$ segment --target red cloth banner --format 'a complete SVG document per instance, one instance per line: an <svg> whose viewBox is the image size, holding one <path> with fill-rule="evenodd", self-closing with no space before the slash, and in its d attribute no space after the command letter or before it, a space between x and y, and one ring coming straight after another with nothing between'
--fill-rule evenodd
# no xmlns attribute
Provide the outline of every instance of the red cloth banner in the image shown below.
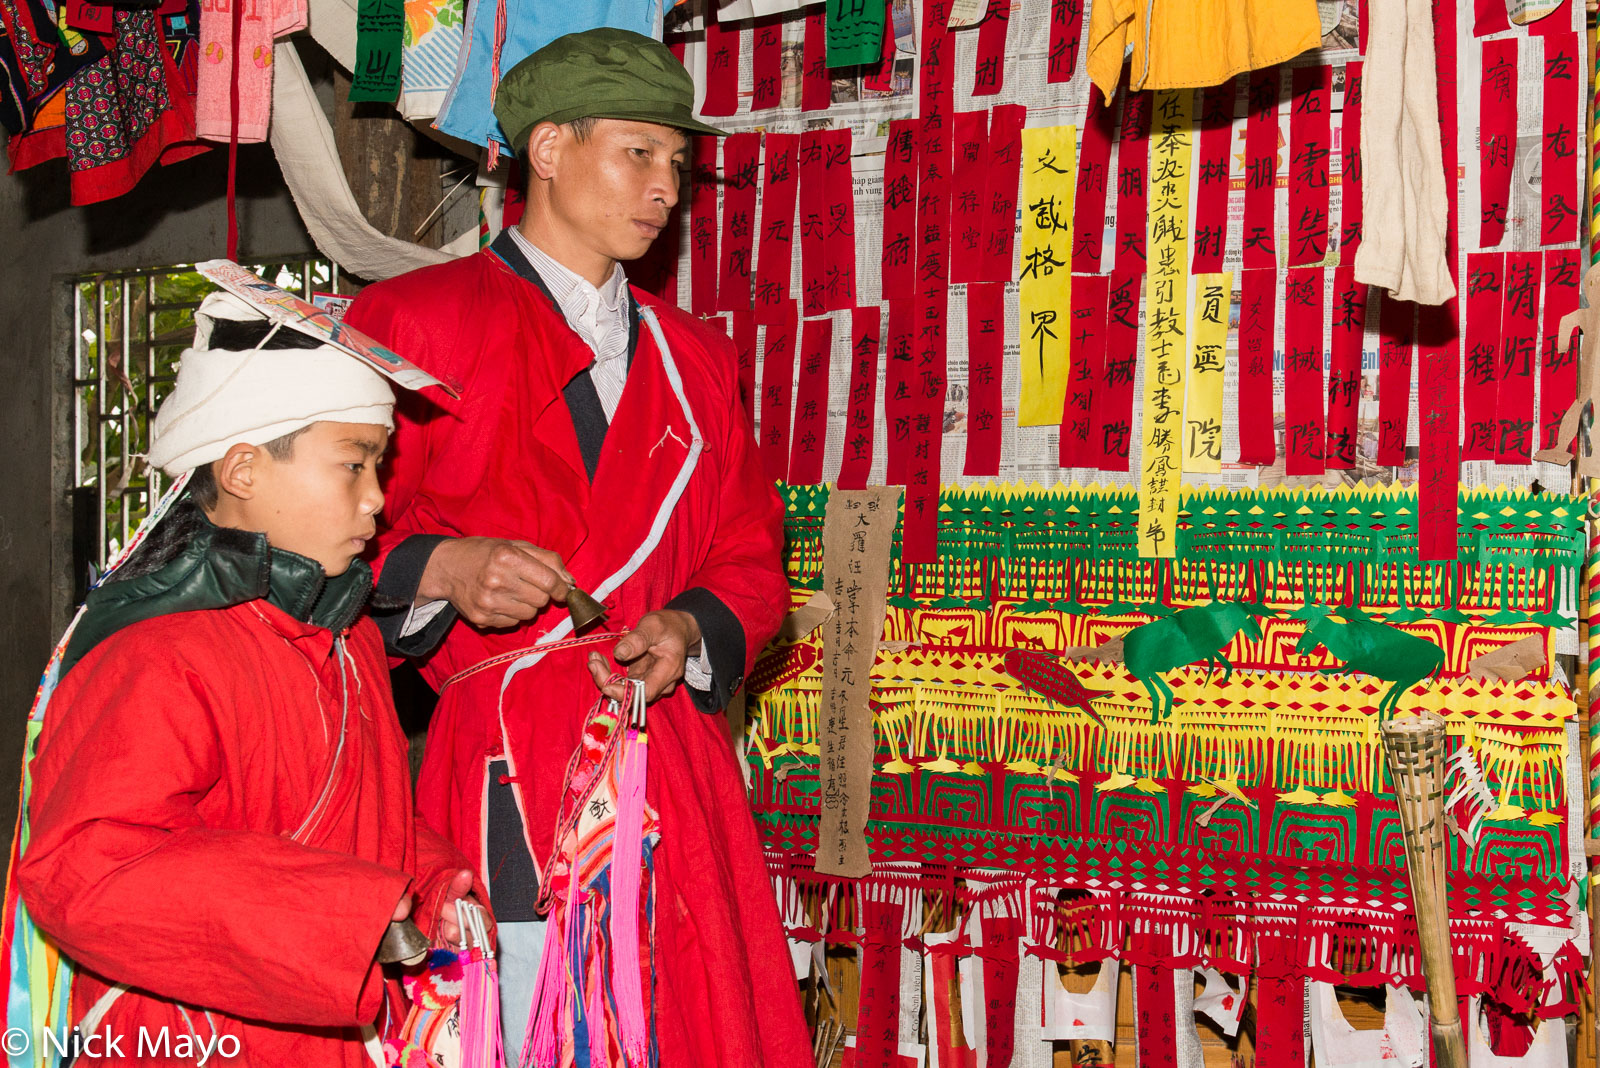
<svg viewBox="0 0 1600 1068"><path fill-rule="evenodd" d="M1105 471L1128 471L1132 429L1132 415L1139 327L1139 307L1144 288L1142 269L1113 272L1108 285L1103 372L1094 394L1095 422L1100 428L1099 459L1094 465Z"/></svg>
<svg viewBox="0 0 1600 1068"><path fill-rule="evenodd" d="M718 257L718 180L717 171L719 139L711 136L694 137L693 191L691 195L690 258L691 312L701 316L713 314L717 309Z"/></svg>
<svg viewBox="0 0 1600 1068"><path fill-rule="evenodd" d="M1318 268L1295 268L1287 271L1285 285L1285 473L1290 476L1323 474L1326 431L1324 408L1325 394L1323 334L1323 271Z"/></svg>
<svg viewBox="0 0 1600 1068"><path fill-rule="evenodd" d="M1197 274L1221 272L1227 243L1232 129L1237 91L1237 79L1229 79L1221 85L1206 89L1202 94L1197 166L1198 174L1193 213L1193 248L1192 271ZM1074 270L1078 269L1076 245L1074 251ZM1089 122L1094 118L1092 102ZM1082 194L1082 180L1080 171L1080 198Z"/></svg>
<svg viewBox="0 0 1600 1068"><path fill-rule="evenodd" d="M1341 177L1341 202L1340 263L1352 264L1361 240L1362 222L1360 119L1363 64L1353 60L1345 66L1345 88L1340 135Z"/></svg>
<svg viewBox="0 0 1600 1068"><path fill-rule="evenodd" d="M755 392L757 321L753 313L745 311L733 312L730 335L735 347L738 364L738 380L739 398L752 428L755 421Z"/></svg>
<svg viewBox="0 0 1600 1068"><path fill-rule="evenodd" d="M1271 268L1241 271L1238 337L1239 371L1237 400L1241 464L1270 465L1276 461L1276 438L1272 420L1262 415L1273 410L1273 385L1276 307L1276 271Z"/></svg>
<svg viewBox="0 0 1600 1068"><path fill-rule="evenodd" d="M886 300L910 297L916 292L915 275L915 245L917 194L918 121L913 119L891 121L885 161L884 190L882 272L882 297Z"/></svg>
<svg viewBox="0 0 1600 1068"><path fill-rule="evenodd" d="M1500 243L1504 236L1516 143L1516 116L1518 85L1517 39L1509 38L1484 42L1482 49L1482 79L1480 83L1480 143L1479 150L1481 203L1479 245L1490 249ZM1497 3L1503 17L1505 5Z"/></svg>
<svg viewBox="0 0 1600 1068"><path fill-rule="evenodd" d="M915 361L914 350L918 327L919 302L915 297L888 301L888 342L886 350L884 410L887 430L885 483L889 485L906 485L911 451L913 403L912 388Z"/></svg>
<svg viewBox="0 0 1600 1068"><path fill-rule="evenodd" d="M832 318L806 319L803 324L798 382L795 393L788 481L798 485L815 485L821 482L827 430L829 379L832 338Z"/></svg>
<svg viewBox="0 0 1600 1068"><path fill-rule="evenodd" d="M1529 464L1535 447L1535 382L1538 363L1538 315L1542 272L1542 255L1538 252L1514 252L1506 256L1501 321L1502 347L1496 412L1499 434L1496 457L1500 463Z"/></svg>
<svg viewBox="0 0 1600 1068"><path fill-rule="evenodd" d="M1579 309L1580 251L1575 249L1544 252L1544 294L1540 350L1539 423L1541 430L1540 448L1554 447L1554 436L1565 413L1576 397L1578 341L1576 333L1565 339L1560 337L1560 320L1563 315ZM1557 344L1567 340L1566 352L1557 352Z"/></svg>
<svg viewBox="0 0 1600 1068"><path fill-rule="evenodd" d="M1106 275L1075 277L1072 290L1072 314L1069 339L1070 370L1059 435L1059 463L1061 467L1097 468L1100 458L1100 428L1097 421L1096 386L1104 376L1107 308L1111 280Z"/></svg>
<svg viewBox="0 0 1600 1068"><path fill-rule="evenodd" d="M1025 122L1026 108L1018 104L1004 104L992 109L989 133L989 159L986 171L986 190L985 203L987 215L982 272L978 280L1001 282L1010 280L1013 275L1013 245L1021 163L1021 132Z"/></svg>
<svg viewBox="0 0 1600 1068"><path fill-rule="evenodd" d="M760 450L765 470L769 478L775 481L785 481L788 474L791 402L793 390L797 314L794 301L786 301L784 315L766 327L764 354L762 366L760 413Z"/></svg>
<svg viewBox="0 0 1600 1068"><path fill-rule="evenodd" d="M1329 371L1327 393L1325 466L1331 470L1349 469L1354 466L1358 428L1358 412L1362 378L1361 369L1368 286L1355 282L1352 266L1341 266L1335 270L1331 319Z"/></svg>
<svg viewBox="0 0 1600 1068"><path fill-rule="evenodd" d="M951 256L949 270L951 283L982 281L986 264L983 255L989 220L985 198L989 158L988 134L989 116L987 111L957 112L954 118L954 165L951 206Z"/></svg>
<svg viewBox="0 0 1600 1068"><path fill-rule="evenodd" d="M1116 242L1113 254L1114 272L1144 271L1146 258L1145 241L1147 225L1147 180L1148 148L1152 101L1152 93L1125 93L1123 113L1119 134Z"/></svg>
<svg viewBox="0 0 1600 1068"><path fill-rule="evenodd" d="M1584 147L1579 105L1580 57L1577 33L1550 33L1544 37L1545 67L1543 102L1543 135L1541 165L1541 245L1577 241L1580 208L1578 174Z"/></svg>
<svg viewBox="0 0 1600 1068"><path fill-rule="evenodd" d="M842 459L837 485L842 489L866 488L874 457L876 391L881 319L878 307L853 309L851 324L851 360Z"/></svg>
<svg viewBox="0 0 1600 1068"><path fill-rule="evenodd" d="M1275 242L1276 190L1279 139L1278 110L1280 67L1270 67L1252 73L1249 80L1247 128L1246 126L1242 267L1248 270L1277 266Z"/></svg>
<svg viewBox="0 0 1600 1068"><path fill-rule="evenodd" d="M1088 111L1081 134L1077 164L1071 268L1074 273L1099 274L1104 241L1111 146L1116 127L1114 110L1103 102L1102 95L1091 89Z"/></svg>
<svg viewBox="0 0 1600 1068"><path fill-rule="evenodd" d="M803 43L803 66L801 90L801 111L827 110L831 104L832 83L827 65L825 7L820 5L810 9L805 19Z"/></svg>
<svg viewBox="0 0 1600 1068"><path fill-rule="evenodd" d="M1462 405L1465 424L1465 443L1460 456L1465 460L1491 460L1495 458L1499 434L1496 413L1500 367L1502 296L1504 265L1504 255L1499 253L1473 253L1467 259L1465 358L1465 373L1462 385Z"/></svg>
<svg viewBox="0 0 1600 1068"><path fill-rule="evenodd" d="M739 133L726 138L723 152L723 209L720 265L717 304L719 310L734 311L750 309L752 305L751 257L755 220L761 134L757 133Z"/></svg>
<svg viewBox="0 0 1600 1068"><path fill-rule="evenodd" d="M1316 264L1325 257L1328 245L1329 184L1331 158L1330 109L1331 68L1324 65L1293 68L1290 123L1291 127L1291 154L1288 177L1289 193L1289 263L1294 264Z"/></svg>
<svg viewBox="0 0 1600 1068"><path fill-rule="evenodd" d="M1054 83L1070 81L1077 67L1083 28L1084 0L1052 0L1047 65L1047 82Z"/></svg>
<svg viewBox="0 0 1600 1068"><path fill-rule="evenodd" d="M755 23L753 28L752 63L752 112L781 106L782 74L781 70L782 44L781 20L774 19Z"/></svg>
<svg viewBox="0 0 1600 1068"><path fill-rule="evenodd" d="M1007 37L1012 0L989 0L988 12L978 31L973 88L971 95L975 97L996 95L1002 90L1004 83L1004 68Z"/></svg>
<svg viewBox="0 0 1600 1068"><path fill-rule="evenodd" d="M1396 300L1386 294L1381 297L1379 317L1378 422L1377 463L1386 466L1404 465L1409 420L1416 305L1410 302Z"/></svg>
<svg viewBox="0 0 1600 1068"><path fill-rule="evenodd" d="M995 476L999 474L1002 434L1002 383L1005 325L1005 284L991 282L969 285L967 292L968 390L966 453L963 474L970 476Z"/></svg>
<svg viewBox="0 0 1600 1068"><path fill-rule="evenodd" d="M767 323L777 319L790 298L794 225L799 183L799 158L801 134L765 134L765 154L761 214L761 240L758 246L754 301L758 322Z"/></svg>
<svg viewBox="0 0 1600 1068"><path fill-rule="evenodd" d="M741 33L736 23L723 24L712 19L706 19L706 71L705 96L700 110L703 116L732 116L738 111L738 86Z"/></svg>

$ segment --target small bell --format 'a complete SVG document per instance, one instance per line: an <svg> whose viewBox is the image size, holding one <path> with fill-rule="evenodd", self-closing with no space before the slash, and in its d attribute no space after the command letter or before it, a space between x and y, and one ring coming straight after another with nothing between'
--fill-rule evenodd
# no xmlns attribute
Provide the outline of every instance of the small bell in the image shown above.
<svg viewBox="0 0 1600 1068"><path fill-rule="evenodd" d="M587 593L575 586L570 586L565 602L570 616L574 633L580 632L605 618L608 612L605 606Z"/></svg>
<svg viewBox="0 0 1600 1068"><path fill-rule="evenodd" d="M399 964L409 966L420 962L428 953L429 943L415 923L408 919L390 923L379 945L376 957L379 964Z"/></svg>

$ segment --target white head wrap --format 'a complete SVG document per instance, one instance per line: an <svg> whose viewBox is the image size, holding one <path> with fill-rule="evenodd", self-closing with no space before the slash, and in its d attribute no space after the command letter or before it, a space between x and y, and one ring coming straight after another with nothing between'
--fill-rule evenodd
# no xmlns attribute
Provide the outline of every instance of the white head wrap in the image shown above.
<svg viewBox="0 0 1600 1068"><path fill-rule="evenodd" d="M195 347L183 352L174 389L160 406L152 425L149 461L172 477L219 459L236 443L260 445L319 421L377 424L393 429L393 394L387 379L359 360L332 345L309 349L255 349L237 352L209 348L213 319L251 321L265 318L242 300L224 291L207 296L198 310Z"/></svg>

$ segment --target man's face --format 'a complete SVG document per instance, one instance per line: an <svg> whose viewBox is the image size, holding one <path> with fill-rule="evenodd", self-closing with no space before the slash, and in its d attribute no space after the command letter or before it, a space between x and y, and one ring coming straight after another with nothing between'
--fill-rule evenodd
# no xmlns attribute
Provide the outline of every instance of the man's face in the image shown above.
<svg viewBox="0 0 1600 1068"><path fill-rule="evenodd" d="M551 220L586 250L610 260L631 261L643 256L664 227L677 200L681 173L686 164L689 142L681 130L657 124L611 119L598 120L587 137L580 141L569 127L563 127L556 150L554 179L549 185Z"/></svg>
<svg viewBox="0 0 1600 1068"><path fill-rule="evenodd" d="M344 573L376 532L376 516L384 504L376 468L388 441L389 431L378 424L315 422L294 440L291 457L280 461L262 449L256 467L256 494L247 504L249 526L266 534L270 545L316 560L330 577Z"/></svg>

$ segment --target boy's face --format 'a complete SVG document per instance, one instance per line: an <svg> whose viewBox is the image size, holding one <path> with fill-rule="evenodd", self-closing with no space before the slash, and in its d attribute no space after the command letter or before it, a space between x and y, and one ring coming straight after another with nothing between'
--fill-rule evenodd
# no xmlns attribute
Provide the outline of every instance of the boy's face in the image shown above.
<svg viewBox="0 0 1600 1068"><path fill-rule="evenodd" d="M290 459L276 460L264 449L257 450L253 476L254 494L240 505L242 522L235 524L266 533L270 545L316 560L330 577L344 573L376 532L376 517L384 502L376 471L390 434L382 425L317 421L295 439Z"/></svg>

